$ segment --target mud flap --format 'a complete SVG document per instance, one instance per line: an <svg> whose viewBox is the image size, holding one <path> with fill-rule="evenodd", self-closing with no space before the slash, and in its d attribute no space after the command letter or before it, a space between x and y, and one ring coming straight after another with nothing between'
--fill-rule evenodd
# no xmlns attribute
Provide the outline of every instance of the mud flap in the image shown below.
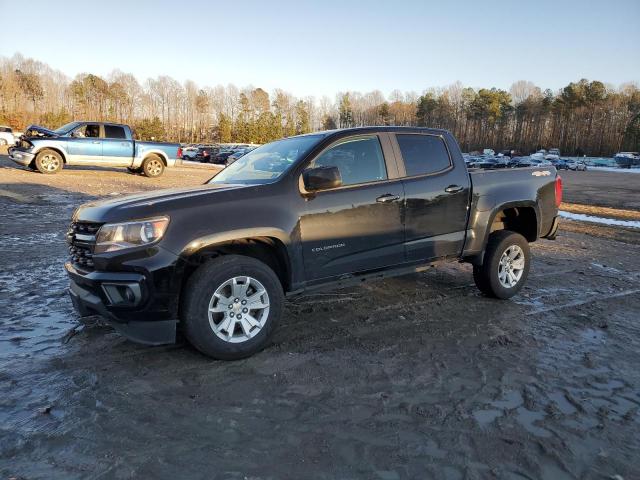
<svg viewBox="0 0 640 480"><path fill-rule="evenodd" d="M109 322L117 331L128 339L135 342L148 345L162 345L175 343L176 337L176 330L177 320L165 320L161 321L129 322L127 323Z"/></svg>
<svg viewBox="0 0 640 480"><path fill-rule="evenodd" d="M556 239L559 226L559 216L555 216L553 221L552 226L549 232L545 237L546 238L550 240L554 240Z"/></svg>

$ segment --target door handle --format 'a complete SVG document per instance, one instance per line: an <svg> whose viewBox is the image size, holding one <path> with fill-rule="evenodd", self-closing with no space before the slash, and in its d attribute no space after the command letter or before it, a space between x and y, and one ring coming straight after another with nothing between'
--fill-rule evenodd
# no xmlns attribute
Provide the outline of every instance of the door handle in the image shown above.
<svg viewBox="0 0 640 480"><path fill-rule="evenodd" d="M92 141L93 144L99 144L102 142L98 141Z"/></svg>
<svg viewBox="0 0 640 480"><path fill-rule="evenodd" d="M376 202L381 203L387 203L399 200L400 197L397 195L390 194L386 194L376 198Z"/></svg>
<svg viewBox="0 0 640 480"><path fill-rule="evenodd" d="M464 187L457 185L451 185L445 188L445 190L446 193L457 193L463 190L464 188Z"/></svg>

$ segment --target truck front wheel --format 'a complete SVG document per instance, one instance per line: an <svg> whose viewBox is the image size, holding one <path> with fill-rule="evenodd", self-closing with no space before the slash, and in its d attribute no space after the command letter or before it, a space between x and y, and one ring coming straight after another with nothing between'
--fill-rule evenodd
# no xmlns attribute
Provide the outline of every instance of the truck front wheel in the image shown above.
<svg viewBox="0 0 640 480"><path fill-rule="evenodd" d="M150 155L143 161L142 166L142 170L145 176L152 178L158 177L162 175L164 171L164 164L161 158L156 155Z"/></svg>
<svg viewBox="0 0 640 480"><path fill-rule="evenodd" d="M527 279L530 266L530 249L527 241L521 234L506 230L493 232L490 236L486 248L482 266L473 266L473 274L476 285L483 293L489 296L501 299L506 299L510 298L520 291Z"/></svg>
<svg viewBox="0 0 640 480"><path fill-rule="evenodd" d="M47 174L54 174L58 172L62 169L63 164L63 160L61 155L54 150L48 149L44 149L38 153L35 159L35 167L40 173Z"/></svg>
<svg viewBox="0 0 640 480"><path fill-rule="evenodd" d="M186 284L181 311L181 319L185 336L193 346L203 353L216 359L233 360L249 356L263 349L267 344L276 328L282 313L284 298L282 286L276 274L265 264L253 258L239 255L225 255L207 262L196 270Z"/></svg>

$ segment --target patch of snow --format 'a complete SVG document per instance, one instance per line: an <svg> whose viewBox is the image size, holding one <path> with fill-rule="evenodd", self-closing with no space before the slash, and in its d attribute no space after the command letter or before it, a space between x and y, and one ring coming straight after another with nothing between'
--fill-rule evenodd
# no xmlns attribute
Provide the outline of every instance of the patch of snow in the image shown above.
<svg viewBox="0 0 640 480"><path fill-rule="evenodd" d="M614 167L607 167L591 166L587 168L594 171L605 172L606 172L629 173L640 174L640 168L632 168L630 169Z"/></svg>
<svg viewBox="0 0 640 480"><path fill-rule="evenodd" d="M560 211L559 214L561 217L566 218L572 220L582 221L606 225L611 226L619 226L632 228L636 228L640 229L640 221L614 219L574 213L564 211Z"/></svg>

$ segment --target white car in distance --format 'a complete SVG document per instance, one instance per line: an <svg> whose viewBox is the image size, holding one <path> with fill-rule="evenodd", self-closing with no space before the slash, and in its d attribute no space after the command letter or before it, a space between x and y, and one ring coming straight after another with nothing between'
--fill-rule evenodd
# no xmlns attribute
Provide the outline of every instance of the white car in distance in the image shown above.
<svg viewBox="0 0 640 480"><path fill-rule="evenodd" d="M16 143L18 137L15 136L11 127L5 126L0 126L0 146L14 146Z"/></svg>

